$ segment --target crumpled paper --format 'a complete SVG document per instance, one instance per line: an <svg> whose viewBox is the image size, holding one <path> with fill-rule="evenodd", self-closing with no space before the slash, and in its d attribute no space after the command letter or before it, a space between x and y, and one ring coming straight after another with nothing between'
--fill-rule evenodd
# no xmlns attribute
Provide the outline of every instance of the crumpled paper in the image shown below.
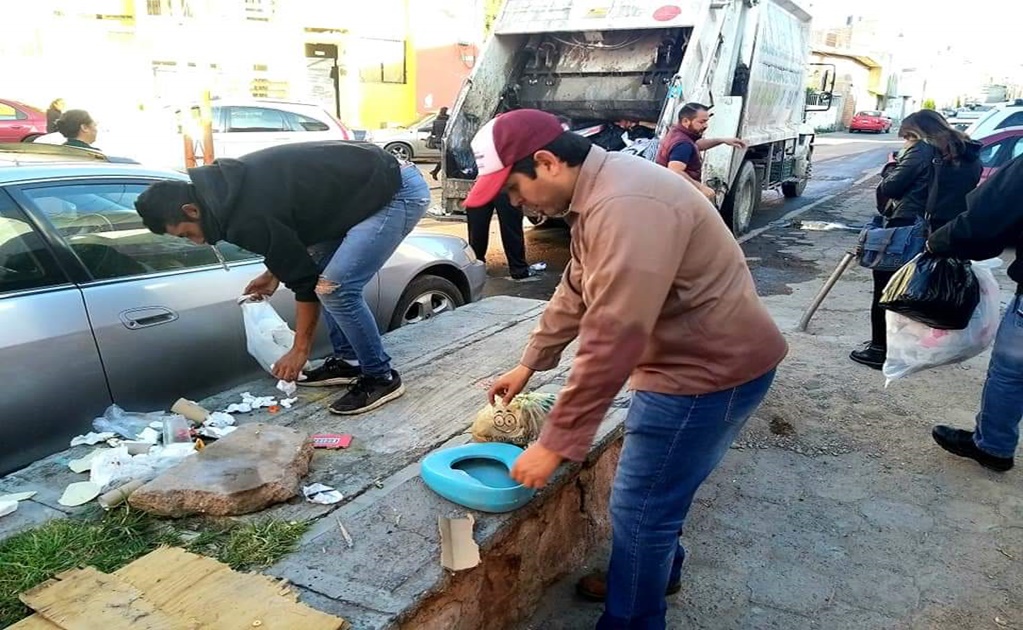
<svg viewBox="0 0 1023 630"><path fill-rule="evenodd" d="M235 426L227 426L223 427L215 426L203 426L197 431L200 436L216 439L219 439L224 437L237 430L239 428Z"/></svg>
<svg viewBox="0 0 1023 630"><path fill-rule="evenodd" d="M235 420L229 413L223 412L212 412L203 424L204 427L224 428L225 427L234 426Z"/></svg>
<svg viewBox="0 0 1023 630"><path fill-rule="evenodd" d="M70 445L71 447L82 445L94 445L116 437L115 432L90 432L83 435L77 436L71 440Z"/></svg>
<svg viewBox="0 0 1023 630"><path fill-rule="evenodd" d="M343 494L333 488L319 483L315 483L308 486L303 486L303 493L306 499L310 502L320 504L329 505L337 503L343 500Z"/></svg>
<svg viewBox="0 0 1023 630"><path fill-rule="evenodd" d="M123 446L100 453L93 457L90 473L90 481L103 488L108 488L114 485L134 480L150 481L164 471L176 465L196 452L193 443L178 443L165 446L154 446L146 453L133 456L129 454L127 447Z"/></svg>
<svg viewBox="0 0 1023 630"><path fill-rule="evenodd" d="M280 391L287 397L293 396L297 390L297 386L295 382L289 381L279 380L276 387Z"/></svg>

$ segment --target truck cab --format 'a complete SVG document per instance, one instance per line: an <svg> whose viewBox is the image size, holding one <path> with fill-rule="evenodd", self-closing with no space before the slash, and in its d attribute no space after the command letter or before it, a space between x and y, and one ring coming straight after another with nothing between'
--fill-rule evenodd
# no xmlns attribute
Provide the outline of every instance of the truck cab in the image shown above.
<svg viewBox="0 0 1023 630"><path fill-rule="evenodd" d="M573 130L608 130L593 137L595 143L614 150L619 143L619 120L645 124L660 139L677 120L677 111L689 101L708 105L713 116L705 137L740 137L748 143L746 151L722 145L705 152L703 182L717 191L717 205L737 235L747 230L763 189L781 189L788 198L801 195L811 172L813 130L805 124L810 15L788 0L679 0L667 5L663 1L635 0L618 2L507 0L477 64L455 103L443 142L443 201L446 211L457 213L477 173L470 143L477 130L498 113L519 108L541 109L563 117Z"/></svg>

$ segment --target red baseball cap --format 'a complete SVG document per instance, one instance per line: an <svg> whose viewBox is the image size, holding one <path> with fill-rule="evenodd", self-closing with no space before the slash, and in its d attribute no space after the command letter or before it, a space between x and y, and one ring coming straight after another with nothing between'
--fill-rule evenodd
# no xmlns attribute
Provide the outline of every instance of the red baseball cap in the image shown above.
<svg viewBox="0 0 1023 630"><path fill-rule="evenodd" d="M471 143L478 171L478 177L464 202L464 206L470 208L486 206L498 195L508 178L515 162L530 156L547 145L565 132L565 128L557 117L549 113L533 109L520 109L503 113L486 123L476 134Z"/></svg>

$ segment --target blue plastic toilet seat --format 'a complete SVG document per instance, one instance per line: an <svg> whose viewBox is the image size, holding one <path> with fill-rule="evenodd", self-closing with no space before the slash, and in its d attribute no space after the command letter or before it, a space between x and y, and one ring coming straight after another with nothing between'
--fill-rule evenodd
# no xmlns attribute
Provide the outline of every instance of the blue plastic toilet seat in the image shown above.
<svg viewBox="0 0 1023 630"><path fill-rule="evenodd" d="M511 479L509 472L518 456L524 452L520 447L505 443L492 442L488 443L473 443L433 452L421 461L421 475L428 488L450 501L471 509L494 513L508 512L523 506L534 496L535 490L526 487Z"/></svg>

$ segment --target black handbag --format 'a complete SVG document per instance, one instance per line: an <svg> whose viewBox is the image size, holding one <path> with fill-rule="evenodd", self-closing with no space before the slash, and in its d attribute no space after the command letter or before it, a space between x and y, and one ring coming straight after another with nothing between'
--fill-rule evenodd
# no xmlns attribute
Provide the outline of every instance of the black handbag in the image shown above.
<svg viewBox="0 0 1023 630"><path fill-rule="evenodd" d="M939 155L932 160L932 172L924 214L913 225L890 228L884 227L884 216L876 216L860 232L856 255L860 266L874 270L892 272L897 271L919 254L924 251L929 233L930 218L937 200L943 158Z"/></svg>

